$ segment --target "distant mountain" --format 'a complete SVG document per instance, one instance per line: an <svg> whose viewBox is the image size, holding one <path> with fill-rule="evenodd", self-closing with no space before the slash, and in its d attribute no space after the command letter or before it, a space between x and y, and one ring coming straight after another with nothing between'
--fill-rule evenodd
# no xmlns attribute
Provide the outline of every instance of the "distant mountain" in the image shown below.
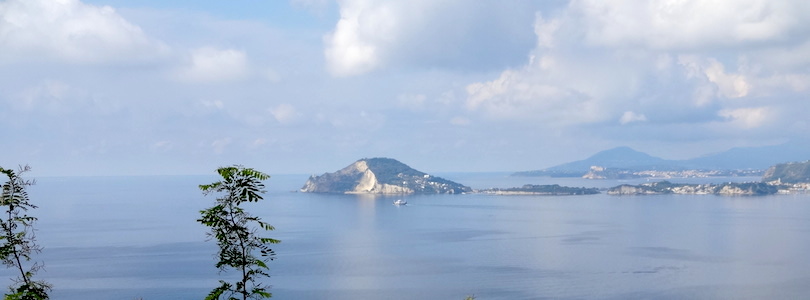
<svg viewBox="0 0 810 300"><path fill-rule="evenodd" d="M318 176L311 176L302 188L301 192L351 194L453 194L471 192L471 188L448 180L418 171L394 159L388 158L371 158L369 159L361 159L342 169L332 173L328 173Z"/></svg>
<svg viewBox="0 0 810 300"><path fill-rule="evenodd" d="M637 151L627 147L620 147L599 152L589 158L564 164L541 170L518 172L512 175L519 176L579 177L588 173L591 166L598 166L610 169L616 169L633 171L652 170L666 171L689 170L746 170L750 169L761 170L776 164L797 161L810 160L810 148L806 143L796 142L791 142L780 145L757 147L733 148L724 152L687 160L668 160L651 156L645 153Z"/></svg>
<svg viewBox="0 0 810 300"><path fill-rule="evenodd" d="M672 167L672 161L667 160L649 155L645 153L637 151L628 147L618 147L608 150L602 151L584 160L576 161L550 168L552 170L570 171L579 170L583 170L587 171L592 166L599 166L607 168L634 169L651 169L668 168Z"/></svg>
<svg viewBox="0 0 810 300"><path fill-rule="evenodd" d="M766 169L776 164L800 161L804 161L810 159L810 148L808 144L796 141L778 145L758 147L747 147L733 148L727 151L715 154L684 161L684 166L693 169L719 169L723 170L740 169Z"/></svg>
<svg viewBox="0 0 810 300"><path fill-rule="evenodd" d="M678 166L671 161L649 155L645 153L634 150L628 147L618 147L597 153L589 158L564 164L541 170L521 172L512 174L516 176L541 176L564 177L579 177L584 175L589 172L591 166L597 166L614 169L633 170L665 170L678 169Z"/></svg>

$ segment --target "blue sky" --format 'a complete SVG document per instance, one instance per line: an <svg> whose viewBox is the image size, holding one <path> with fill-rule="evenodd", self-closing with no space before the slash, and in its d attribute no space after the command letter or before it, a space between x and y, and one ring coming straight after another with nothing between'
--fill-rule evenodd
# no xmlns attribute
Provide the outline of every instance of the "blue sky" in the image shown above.
<svg viewBox="0 0 810 300"><path fill-rule="evenodd" d="M624 145L667 159L691 158L736 147L763 146L810 138L810 104L810 2L748 0L736 1L497 1L427 0L405 1L351 0L234 1L6 0L0 2L0 166L33 165L36 175L109 175L206 174L223 165L242 164L273 174L331 172L363 157L389 156L426 172L533 170L579 159L605 149Z"/></svg>

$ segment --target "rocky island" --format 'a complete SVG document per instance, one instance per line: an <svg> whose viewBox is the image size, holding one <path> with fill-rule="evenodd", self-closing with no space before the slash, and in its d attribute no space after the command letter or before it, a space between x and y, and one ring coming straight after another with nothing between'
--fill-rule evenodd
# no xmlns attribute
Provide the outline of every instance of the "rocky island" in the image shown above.
<svg viewBox="0 0 810 300"><path fill-rule="evenodd" d="M759 182L733 183L711 184L684 184L672 183L668 181L659 181L661 182L646 183L638 185L622 185L611 188L607 191L607 194L614 195L644 195L667 194L694 194L707 195L711 194L718 195L740 195L749 196L774 194L778 192L780 187L775 185Z"/></svg>
<svg viewBox="0 0 810 300"><path fill-rule="evenodd" d="M394 159L388 158L368 158L361 159L342 169L332 173L325 173L319 176L312 175L302 188L300 192L346 194L456 194L472 192L471 188L458 183L418 171Z"/></svg>

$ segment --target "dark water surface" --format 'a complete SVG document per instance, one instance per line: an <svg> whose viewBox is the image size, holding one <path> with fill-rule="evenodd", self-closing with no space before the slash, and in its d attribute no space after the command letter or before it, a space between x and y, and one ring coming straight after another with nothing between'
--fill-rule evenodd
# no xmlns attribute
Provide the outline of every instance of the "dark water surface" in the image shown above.
<svg viewBox="0 0 810 300"><path fill-rule="evenodd" d="M461 299L473 293L479 300L502 299L800 299L810 292L810 195L779 195L764 197L734 197L673 195L625 197L603 195L555 197L543 196L444 195L405 197L409 204L401 208L390 203L400 197L379 197L307 194L290 192L301 187L308 176L282 175L269 179L266 201L248 208L278 229L269 235L283 241L275 247L277 259L270 264L273 277L269 279L275 299ZM97 177L41 178L30 191L32 201L41 207L32 213L39 217L38 241L46 249L36 258L47 265L39 277L54 284L53 299L202 299L220 278L214 265L215 244L206 241L205 228L195 222L199 210L211 205L213 198L204 198L195 186L216 180L213 176ZM539 178L514 178L501 174L442 174L446 177L477 188L556 183L572 186L612 186L626 182Z"/></svg>

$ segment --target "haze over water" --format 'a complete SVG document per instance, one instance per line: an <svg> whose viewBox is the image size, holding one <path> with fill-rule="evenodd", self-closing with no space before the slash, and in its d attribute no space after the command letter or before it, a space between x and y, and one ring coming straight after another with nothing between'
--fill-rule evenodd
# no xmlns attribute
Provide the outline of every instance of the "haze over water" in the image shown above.
<svg viewBox="0 0 810 300"><path fill-rule="evenodd" d="M674 195L623 197L603 195L553 197L541 196L445 195L407 196L408 206L400 207L390 204L399 197L348 196L295 193L307 176L283 175L269 179L266 201L248 208L278 229L269 235L283 241L275 247L277 259L270 264L272 290L275 299L461 299L473 293L479 299L618 299L637 298L678 299L737 299L798 298L810 292L810 259L805 255L810 249L810 197L806 195L779 195L763 197L733 197ZM216 180L207 176L169 177L44 177L30 190L32 201L41 207L32 213L39 217L38 241L46 250L35 258L47 266L41 277L54 284L53 299L201 299L216 283L218 276L214 263L215 244L205 241L204 227L195 222L199 210L210 205L214 199L203 197L195 186ZM559 180L547 178L515 178L494 174L448 174L444 177L478 188L556 183L574 186L617 185L616 181Z"/></svg>

